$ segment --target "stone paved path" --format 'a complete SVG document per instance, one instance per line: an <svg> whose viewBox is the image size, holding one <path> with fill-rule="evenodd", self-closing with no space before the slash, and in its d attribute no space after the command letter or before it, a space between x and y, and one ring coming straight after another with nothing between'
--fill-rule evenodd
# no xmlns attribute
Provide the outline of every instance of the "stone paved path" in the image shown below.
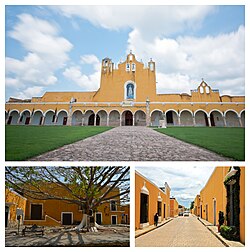
<svg viewBox="0 0 250 252"><path fill-rule="evenodd" d="M160 133L152 129L153 128L141 127L124 126L115 128L100 134L57 149L33 158L30 160L39 161L176 161L214 161L231 160L227 158L204 149L184 142Z"/></svg>
<svg viewBox="0 0 250 252"><path fill-rule="evenodd" d="M138 247L224 247L221 241L220 241L195 217L189 216L191 217L179 217L162 226L135 239L135 245Z"/></svg>

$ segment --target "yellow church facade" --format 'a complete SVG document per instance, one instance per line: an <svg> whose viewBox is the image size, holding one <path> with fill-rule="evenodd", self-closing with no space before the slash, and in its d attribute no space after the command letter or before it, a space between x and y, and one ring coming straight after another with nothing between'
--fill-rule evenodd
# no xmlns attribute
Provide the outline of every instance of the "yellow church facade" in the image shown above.
<svg viewBox="0 0 250 252"><path fill-rule="evenodd" d="M239 127L245 127L245 96L232 96L226 95L220 96L219 89L213 89L203 80L196 89L192 90L190 94L185 93L179 94L157 94L156 89L156 69L155 62L151 60L146 65L136 60L135 55L130 52L127 56L125 61L120 63L116 68L112 61L108 58L102 59L100 86L97 91L89 92L47 92L41 97L33 97L30 99L21 99L11 98L6 102L5 111L5 116L6 124L17 125L76 125L83 126L87 125L116 126L124 126L128 125L139 126L160 126L163 120L166 125L185 126L198 126Z"/></svg>

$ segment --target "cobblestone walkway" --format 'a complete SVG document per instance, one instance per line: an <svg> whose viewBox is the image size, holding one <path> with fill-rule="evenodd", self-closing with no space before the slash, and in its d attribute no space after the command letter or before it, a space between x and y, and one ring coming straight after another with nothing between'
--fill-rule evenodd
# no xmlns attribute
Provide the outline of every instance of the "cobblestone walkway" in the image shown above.
<svg viewBox="0 0 250 252"><path fill-rule="evenodd" d="M179 217L162 226L135 239L135 245L138 247L224 247L224 245L202 224L194 217Z"/></svg>
<svg viewBox="0 0 250 252"><path fill-rule="evenodd" d="M100 134L57 149L33 158L30 160L41 161L176 161L215 161L230 160L227 158L216 154L210 151L204 149L181 141L158 132L150 128L144 127L135 127L126 126L115 128Z"/></svg>

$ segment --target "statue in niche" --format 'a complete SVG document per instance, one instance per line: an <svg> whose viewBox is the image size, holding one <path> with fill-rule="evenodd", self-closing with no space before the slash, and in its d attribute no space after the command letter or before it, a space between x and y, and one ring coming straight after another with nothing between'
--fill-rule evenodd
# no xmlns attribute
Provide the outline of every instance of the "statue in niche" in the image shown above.
<svg viewBox="0 0 250 252"><path fill-rule="evenodd" d="M134 85L132 84L128 84L127 87L127 99L134 99Z"/></svg>

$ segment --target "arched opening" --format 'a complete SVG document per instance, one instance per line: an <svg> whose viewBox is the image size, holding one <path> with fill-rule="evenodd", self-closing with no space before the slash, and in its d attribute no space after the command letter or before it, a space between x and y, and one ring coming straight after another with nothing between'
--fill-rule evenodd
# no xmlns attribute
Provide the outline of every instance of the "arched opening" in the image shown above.
<svg viewBox="0 0 250 252"><path fill-rule="evenodd" d="M95 121L95 114L91 114L88 118L88 124L89 126L93 126Z"/></svg>
<svg viewBox="0 0 250 252"><path fill-rule="evenodd" d="M44 125L54 125L55 117L55 112L53 111L50 111L46 112L44 121Z"/></svg>
<svg viewBox="0 0 250 252"><path fill-rule="evenodd" d="M191 112L187 110L185 110L181 112L180 117L180 122L182 126L193 126L193 117Z"/></svg>
<svg viewBox="0 0 250 252"><path fill-rule="evenodd" d="M18 121L19 115L20 114L16 111L12 111L9 116L8 119L7 124L10 125L16 125Z"/></svg>
<svg viewBox="0 0 250 252"><path fill-rule="evenodd" d="M95 118L95 114L93 110L89 110L85 112L84 117L84 125L94 125Z"/></svg>
<svg viewBox="0 0 250 252"><path fill-rule="evenodd" d="M66 111L60 111L57 116L56 126L57 125L67 125L67 117L68 119Z"/></svg>
<svg viewBox="0 0 250 252"><path fill-rule="evenodd" d="M27 111L22 112L19 122L20 125L28 125L30 122L30 112L26 110Z"/></svg>
<svg viewBox="0 0 250 252"><path fill-rule="evenodd" d="M102 110L97 113L97 118L96 125L105 126L107 126L107 112L104 110ZM99 120L98 122L98 118L99 116Z"/></svg>
<svg viewBox="0 0 250 252"><path fill-rule="evenodd" d="M41 125L42 123L43 115L41 111L35 111L35 113L33 115L31 122L32 125Z"/></svg>
<svg viewBox="0 0 250 252"><path fill-rule="evenodd" d="M178 125L178 116L176 112L177 111L172 110L168 110L170 111L167 111L166 116L166 121L167 125Z"/></svg>
<svg viewBox="0 0 250 252"><path fill-rule="evenodd" d="M225 116L227 127L238 127L240 126L238 116L236 112L232 111L227 111Z"/></svg>
<svg viewBox="0 0 250 252"><path fill-rule="evenodd" d="M140 110L139 110L135 112L135 117L134 115L135 122L135 126L146 126L146 113L144 111Z"/></svg>
<svg viewBox="0 0 250 252"><path fill-rule="evenodd" d="M219 111L212 111L211 113L210 111L210 116L211 126L216 127L224 127L224 123L222 115Z"/></svg>
<svg viewBox="0 0 250 252"><path fill-rule="evenodd" d="M81 126L83 122L83 115L82 111L78 110L77 110L73 112L72 117L72 125L77 126Z"/></svg>
<svg viewBox="0 0 250 252"><path fill-rule="evenodd" d="M120 126L120 113L116 110L114 110L110 112L109 117L109 126L114 126L112 127L119 126Z"/></svg>
<svg viewBox="0 0 250 252"><path fill-rule="evenodd" d="M245 127L245 111L244 111L241 113L241 117L242 127Z"/></svg>
<svg viewBox="0 0 250 252"><path fill-rule="evenodd" d="M159 122L162 116L162 112L158 110L154 111L153 111L151 115L151 126L157 126L157 127L159 126Z"/></svg>
<svg viewBox="0 0 250 252"><path fill-rule="evenodd" d="M133 124L133 115L131 111L124 111L122 115L122 125L127 126L132 126Z"/></svg>
<svg viewBox="0 0 250 252"><path fill-rule="evenodd" d="M197 111L195 114L195 122L196 126L209 126L209 124L207 114L203 111Z"/></svg>

